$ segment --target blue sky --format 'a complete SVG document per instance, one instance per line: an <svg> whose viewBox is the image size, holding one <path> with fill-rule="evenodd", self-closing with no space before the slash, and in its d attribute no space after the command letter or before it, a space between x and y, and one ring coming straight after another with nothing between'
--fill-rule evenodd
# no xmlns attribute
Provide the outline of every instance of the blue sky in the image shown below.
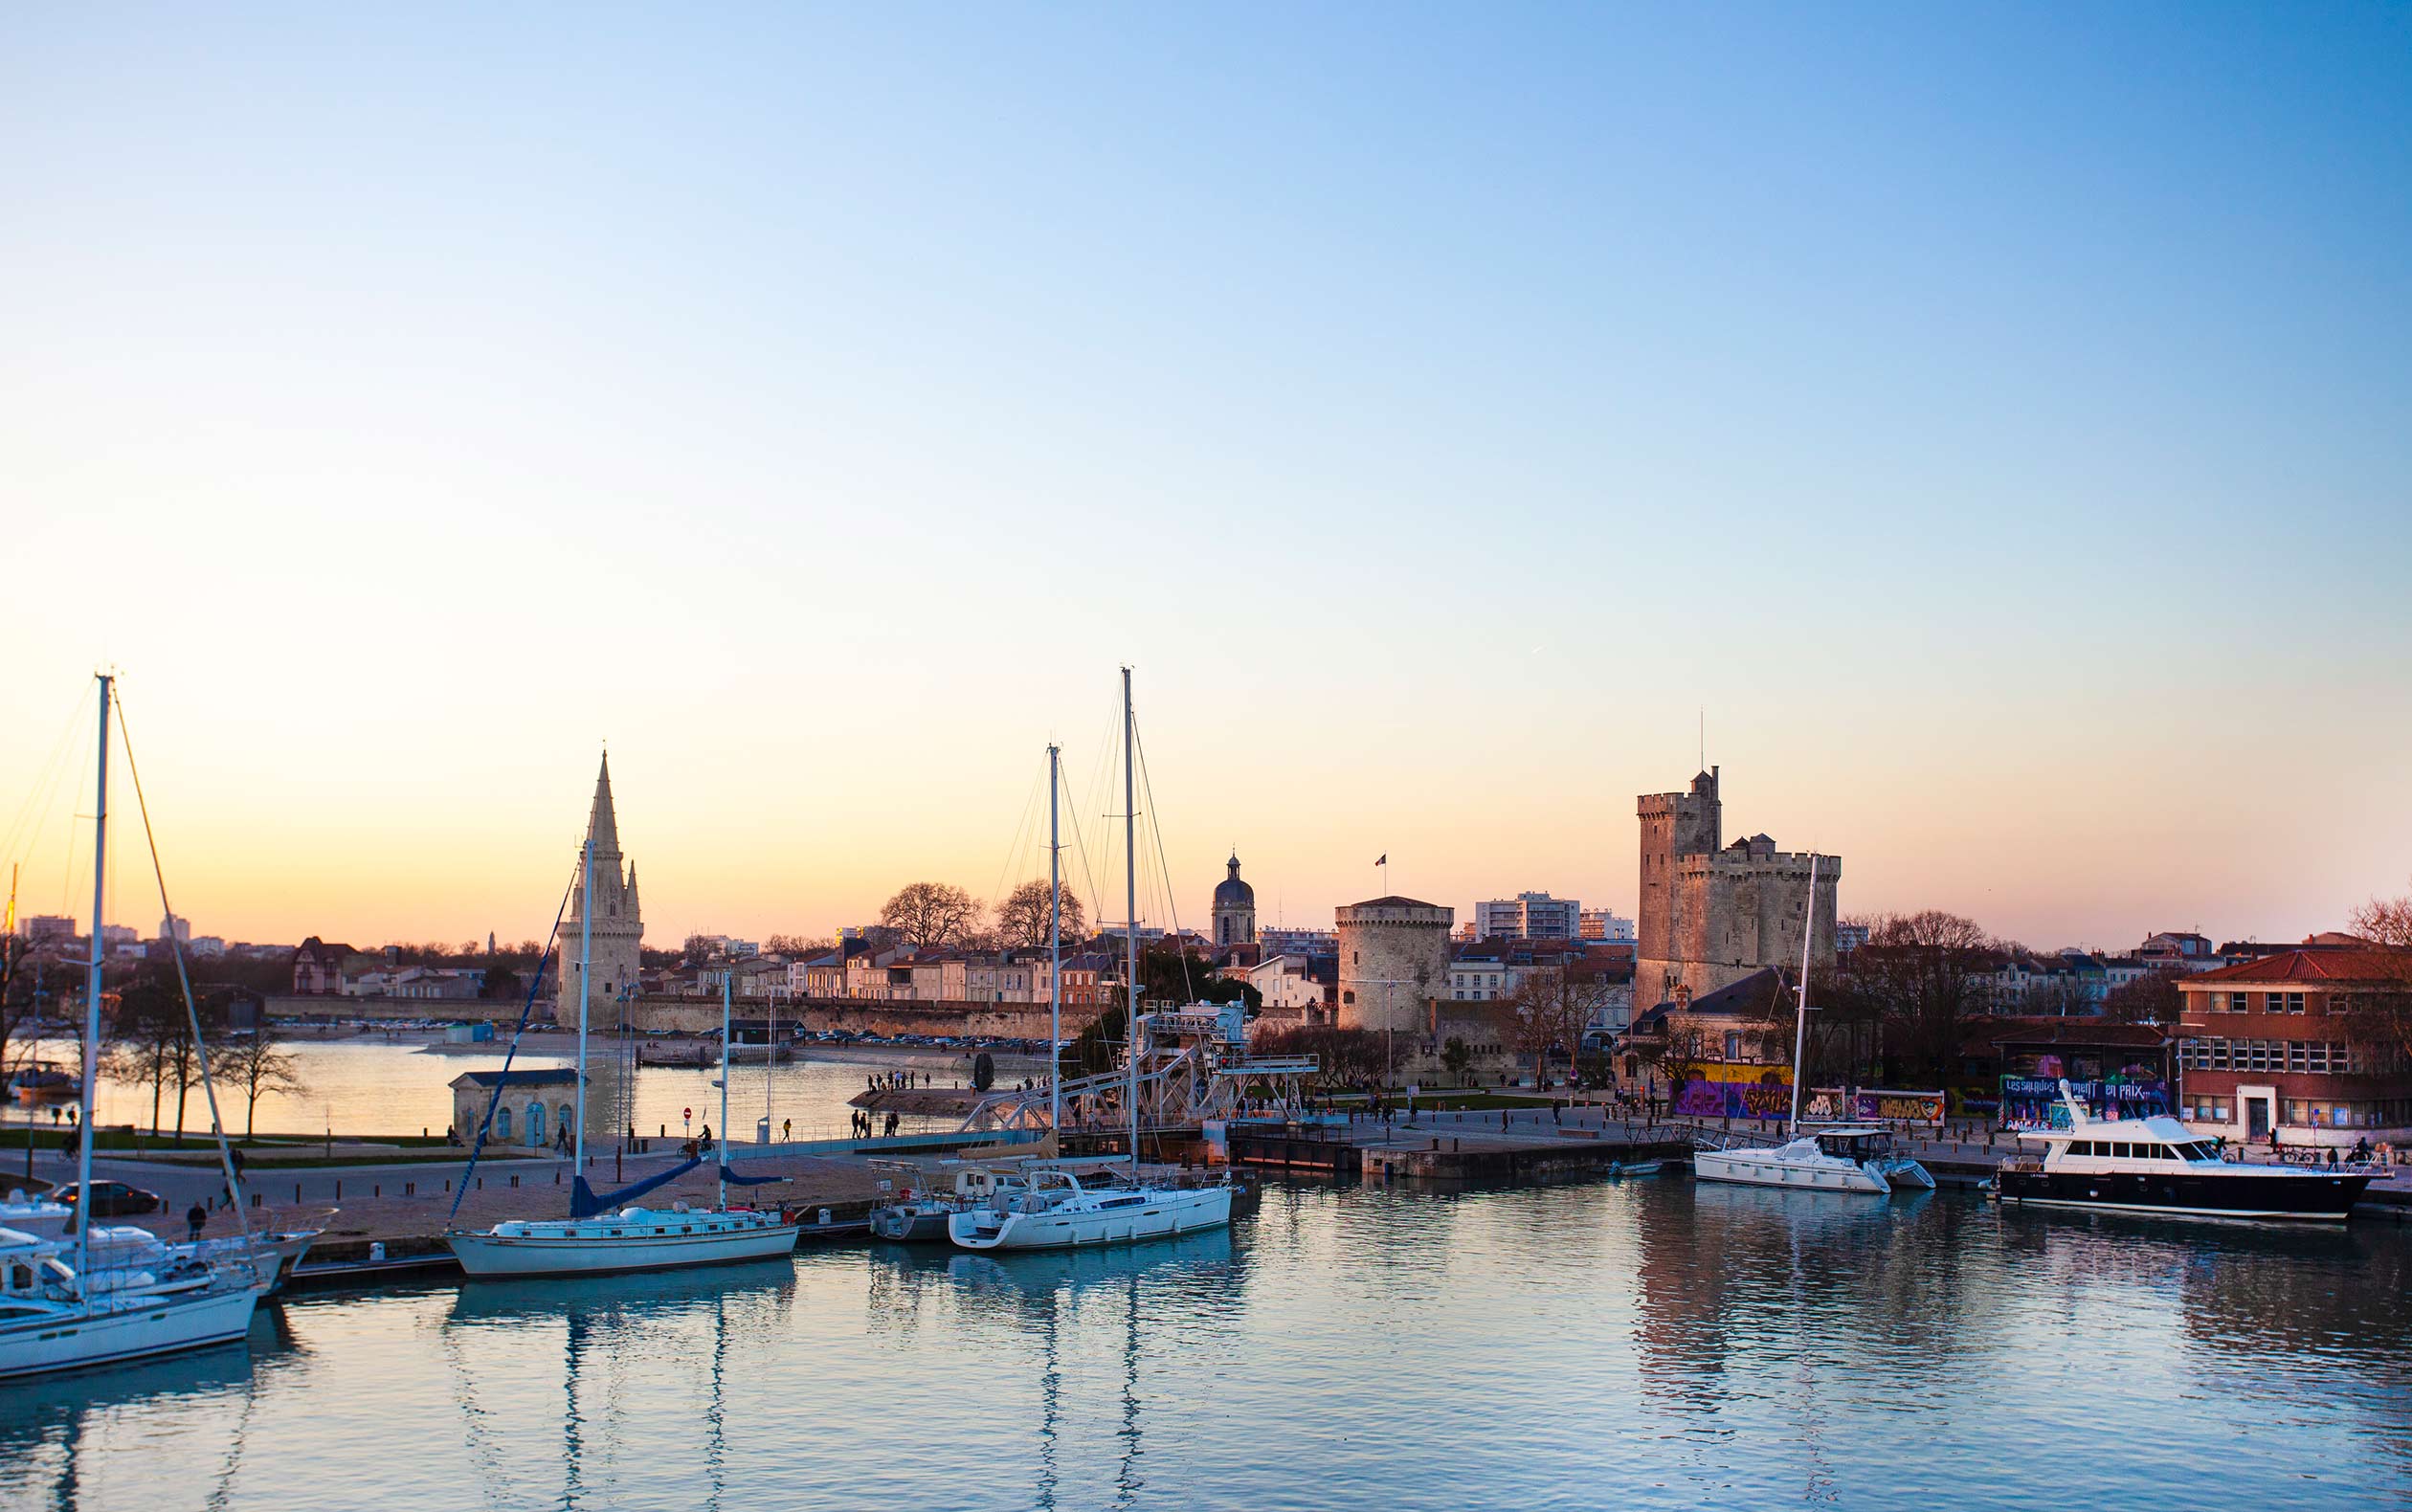
<svg viewBox="0 0 2412 1512"><path fill-rule="evenodd" d="M2322 926L2412 870L2403 775L2412 459L2412 13L2396 7L1105 8L413 11L78 9L0 21L0 518L15 546L14 678L0 696L0 795L22 791L95 661L123 664L190 818L200 913L235 934L512 932L573 839L597 739L613 739L628 838L663 927L828 928L920 874L986 885L1044 739L1094 744L1119 660L1137 664L1171 857L1198 913L1231 843L1297 923L1371 890L1365 859L1393 853L1393 885L1456 904L1532 886L1631 905L1635 792L1682 785L1704 709L1737 826L1845 856L1844 910L1951 905L2042 945L2178 926L2271 937ZM108 563L97 600L72 562L97 543Z"/></svg>

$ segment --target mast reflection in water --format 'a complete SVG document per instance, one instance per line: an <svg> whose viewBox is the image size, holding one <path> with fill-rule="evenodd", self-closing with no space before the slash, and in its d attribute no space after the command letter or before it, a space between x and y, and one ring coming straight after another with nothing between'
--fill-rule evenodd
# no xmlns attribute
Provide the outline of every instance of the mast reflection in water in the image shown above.
<svg viewBox="0 0 2412 1512"><path fill-rule="evenodd" d="M2404 1504L2412 1465L2412 1234L2383 1223L2325 1232L1991 1208L1951 1192L1874 1204L1668 1180L1459 1194L1277 1186L1233 1230L1106 1252L993 1256L898 1249L833 1250L719 1272L285 1300L238 1349L0 1391L0 1506L134 1510L394 1506L1158 1508L1221 1505L1337 1508L2029 1504L2075 1483L2109 1501L2161 1505Z"/></svg>

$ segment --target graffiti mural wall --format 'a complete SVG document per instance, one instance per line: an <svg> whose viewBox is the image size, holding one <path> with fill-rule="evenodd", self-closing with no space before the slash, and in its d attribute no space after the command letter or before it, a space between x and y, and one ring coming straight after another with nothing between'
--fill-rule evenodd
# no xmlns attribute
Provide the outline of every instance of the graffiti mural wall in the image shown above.
<svg viewBox="0 0 2412 1512"><path fill-rule="evenodd" d="M1675 1101L1673 1110L1678 1116L1753 1119L1782 1121L1790 1117L1791 1083L1789 1068L1748 1064L1712 1063L1702 1068L1702 1076L1686 1083Z"/></svg>

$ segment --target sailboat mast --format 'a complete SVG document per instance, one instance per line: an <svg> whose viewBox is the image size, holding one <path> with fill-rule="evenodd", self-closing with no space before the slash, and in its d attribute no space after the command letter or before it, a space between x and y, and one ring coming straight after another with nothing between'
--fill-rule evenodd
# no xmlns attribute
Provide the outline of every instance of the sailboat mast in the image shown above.
<svg viewBox="0 0 2412 1512"><path fill-rule="evenodd" d="M725 1211L726 1207L726 1157L724 1149L728 1136L728 1112L729 1041L731 1030L731 1004L734 959L725 963L724 977L721 1072L720 1080L721 1101L721 1148L714 1150L718 1173L718 1208Z"/></svg>
<svg viewBox="0 0 2412 1512"><path fill-rule="evenodd" d="M1128 1090L1132 1174L1135 1182L1139 1168L1138 1061L1140 991L1135 894L1135 777L1133 768L1134 736L1129 668L1126 665L1122 670L1126 781L1127 940L1128 964L1127 1056L1128 1066Z"/></svg>
<svg viewBox="0 0 2412 1512"><path fill-rule="evenodd" d="M1049 779L1050 867L1050 1024L1051 1039L1049 1136L1061 1154L1061 919L1060 837L1058 804L1060 747L1052 743L1048 747Z"/></svg>
<svg viewBox="0 0 2412 1512"><path fill-rule="evenodd" d="M98 773L96 791L94 893L80 1072L77 1227L77 1282L79 1295L87 1285L92 1192L93 1123L100 1027L100 1010L104 952L103 921L109 722L113 677L99 673Z"/></svg>
<svg viewBox="0 0 2412 1512"><path fill-rule="evenodd" d="M1819 856L1813 852L1809 878L1809 894L1804 915L1804 938L1800 974L1798 986L1796 1041L1792 1078L1793 1084L1791 1132L1798 1134L1800 1120L1805 1047L1806 993L1814 933L1818 866Z"/></svg>
<svg viewBox="0 0 2412 1512"><path fill-rule="evenodd" d="M578 983L578 1028L574 1102L574 1130L573 1183L583 1177L586 1126L586 1086L593 891L592 826L582 849L583 893L581 906L581 948Z"/></svg>

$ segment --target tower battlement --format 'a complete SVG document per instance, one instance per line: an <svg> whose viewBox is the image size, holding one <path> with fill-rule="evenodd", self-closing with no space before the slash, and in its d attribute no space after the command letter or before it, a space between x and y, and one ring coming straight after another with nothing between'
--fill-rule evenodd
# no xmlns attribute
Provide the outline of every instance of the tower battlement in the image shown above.
<svg viewBox="0 0 2412 1512"><path fill-rule="evenodd" d="M1813 959L1832 961L1840 858L1814 853L1781 851L1764 833L1723 844L1719 769L1713 767L1696 776L1687 790L1638 796L1641 842L1635 990L1637 1009L1686 989L1696 994L1709 992L1766 966L1798 967L1805 936Z"/></svg>

